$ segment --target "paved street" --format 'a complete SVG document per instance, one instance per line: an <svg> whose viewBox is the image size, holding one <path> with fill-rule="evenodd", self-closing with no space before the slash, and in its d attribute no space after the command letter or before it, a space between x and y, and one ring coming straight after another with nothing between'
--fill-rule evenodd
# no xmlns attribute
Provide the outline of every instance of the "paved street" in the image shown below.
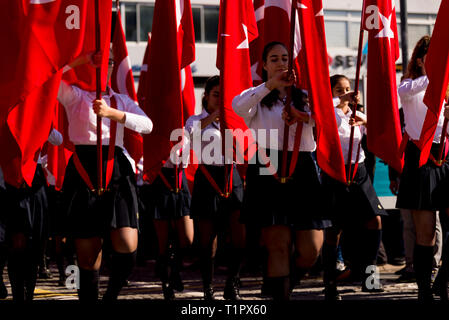
<svg viewBox="0 0 449 320"><path fill-rule="evenodd" d="M403 267L387 265L379 267L381 281L386 292L375 294L364 293L356 283L342 283L339 288L343 300L416 300L417 292L417 287L415 283L397 283L393 280L399 277L393 273ZM123 289L119 299L136 300L154 300L163 299L159 280L154 276L154 260L148 260L145 266L137 266L130 279L129 285ZM39 279L35 291L35 300L77 300L77 292L58 285L58 279L56 267L51 265L53 279ZM185 268L181 274L186 288L182 293L175 292L176 300L201 300L203 295L199 271L192 268ZM291 300L323 300L324 296L322 292L322 277L307 277L295 289L292 295ZM242 285L240 292L243 299L248 300L268 300L260 296L261 276L253 273L243 272L241 277ZM222 299L223 290L225 282L225 269L219 266L216 270L214 284L217 299ZM100 295L104 293L107 283L107 275L102 272L100 282ZM9 294L7 299L11 299L11 291L6 270L4 274Z"/></svg>

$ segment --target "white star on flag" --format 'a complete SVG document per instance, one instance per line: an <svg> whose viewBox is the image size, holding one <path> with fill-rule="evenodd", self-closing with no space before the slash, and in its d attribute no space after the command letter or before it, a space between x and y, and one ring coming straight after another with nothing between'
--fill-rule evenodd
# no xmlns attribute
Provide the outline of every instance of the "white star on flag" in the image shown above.
<svg viewBox="0 0 449 320"><path fill-rule="evenodd" d="M376 38L383 38L385 37L390 39L394 39L395 37L393 30L392 31L391 26L392 12L390 15L388 19L379 12L379 15L382 21L383 27L384 27L376 36Z"/></svg>
<svg viewBox="0 0 449 320"><path fill-rule="evenodd" d="M242 23L243 28L245 36L245 37L244 41L240 44L239 45L237 48L238 49L249 49L248 34L247 28L245 24Z"/></svg>
<svg viewBox="0 0 449 320"><path fill-rule="evenodd" d="M321 9L316 15L316 17L323 16L324 18L324 11L322 7Z"/></svg>

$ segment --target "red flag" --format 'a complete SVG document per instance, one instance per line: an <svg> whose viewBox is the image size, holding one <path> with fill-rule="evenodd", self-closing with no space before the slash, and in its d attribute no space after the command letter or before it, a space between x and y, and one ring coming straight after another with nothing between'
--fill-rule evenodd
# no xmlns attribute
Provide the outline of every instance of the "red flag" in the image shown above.
<svg viewBox="0 0 449 320"><path fill-rule="evenodd" d="M105 90L107 83L108 64L111 33L112 1L106 0L99 0L100 24L100 51L103 53L101 67L101 91ZM75 85L83 90L92 91L96 91L96 69L89 64L85 64L65 72L64 77L71 84ZM85 22L83 28L85 33L82 51L82 54L91 53L96 51L96 32L95 1L88 1L86 17L84 18Z"/></svg>
<svg viewBox="0 0 449 320"><path fill-rule="evenodd" d="M0 14L0 20L5 24L1 31L2 39L6 40L7 45L3 48L0 68L2 72L0 79L0 127L1 140L4 150L0 157L0 163L3 169L6 181L13 185L20 186L24 179L30 186L34 175L38 152L49 136L60 78L60 74L55 73L79 55L85 35L84 23L87 12L87 0L37 1L33 0L5 1Z"/></svg>
<svg viewBox="0 0 449 320"><path fill-rule="evenodd" d="M181 70L193 62L195 58L195 45L192 14L190 0L157 0L155 5L150 54L148 69L150 70L148 77L149 87L148 95L144 105L144 110L156 124L152 133L144 137L144 177L151 182L154 180L163 164L168 159L172 146L178 141L170 142L170 136L173 130L184 126Z"/></svg>
<svg viewBox="0 0 449 320"><path fill-rule="evenodd" d="M128 95L133 100L137 102L137 97L134 85L134 80L132 72L131 62L128 55L128 51L126 45L126 40L121 21L121 15L119 10L116 16L116 22L112 44L114 60L115 62L111 77L111 86L114 91L119 93ZM143 138L139 133L125 128L124 133L124 146L137 165L138 161L139 162L143 154Z"/></svg>
<svg viewBox="0 0 449 320"><path fill-rule="evenodd" d="M449 82L449 1L442 1L440 7L426 58L425 67L429 82L424 98L424 103L428 106L428 110L426 116L421 133L419 143L421 151L420 166L424 165L427 162L439 119L443 102L445 98L446 92Z"/></svg>
<svg viewBox="0 0 449 320"><path fill-rule="evenodd" d="M329 79L328 57L326 46L322 0L302 0L298 5L298 13L300 25L302 46L301 51L301 57L307 76L308 95L312 111L312 115L316 122L317 136L317 161L320 168L330 176L342 182L346 182L344 160L341 148L335 117L331 117L328 115L334 115L334 110Z"/></svg>
<svg viewBox="0 0 449 320"><path fill-rule="evenodd" d="M48 144L47 157L47 169L53 176L55 180L54 183L56 189L61 190L63 184L65 173L66 167L74 149L74 144L70 141L68 131L68 122L65 111L64 107L59 103L55 110L55 115L53 124L54 128L62 134L63 138L63 144L59 146Z"/></svg>
<svg viewBox="0 0 449 320"><path fill-rule="evenodd" d="M398 105L395 62L399 56L399 47L396 21L395 2L391 0L366 0L362 19L364 29L369 32L368 47L368 65L367 72L368 76L367 91L367 116L368 122L367 127L368 149L391 166L398 172L402 172L403 161L399 151L402 138Z"/></svg>
<svg viewBox="0 0 449 320"><path fill-rule="evenodd" d="M262 66L263 68L262 54L264 46L270 42L275 41L282 42L288 49L290 41L291 0L254 0L254 8L257 24L259 36L250 44L252 77L255 86L262 83ZM305 87L302 79L303 75L300 74L299 61L299 54L301 47L301 40L298 19L296 19L295 34L294 61L294 66L298 81L297 85Z"/></svg>
<svg viewBox="0 0 449 320"><path fill-rule="evenodd" d="M220 121L222 132L225 129L239 129L246 131L248 128L243 119L234 112L232 108L232 99L246 89L252 86L251 67L249 49L249 43L257 38L258 34L254 11L251 1L247 0L242 1L236 0L222 0L220 3L220 12L218 36L217 57L217 67L220 71L220 89L221 111ZM242 157L246 152L247 147L241 145L237 147L242 151ZM253 144L252 136L249 136L249 145ZM245 157L245 161L253 156L251 153ZM236 134L237 141L244 143L244 141L239 141L239 134Z"/></svg>

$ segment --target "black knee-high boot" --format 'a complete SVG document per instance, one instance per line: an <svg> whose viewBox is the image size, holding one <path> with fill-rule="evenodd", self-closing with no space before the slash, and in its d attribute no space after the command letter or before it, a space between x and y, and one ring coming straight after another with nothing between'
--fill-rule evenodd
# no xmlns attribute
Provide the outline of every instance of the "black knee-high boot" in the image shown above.
<svg viewBox="0 0 449 320"><path fill-rule="evenodd" d="M170 285L173 289L181 293L184 289L184 285L181 278L180 274L182 267L182 263L185 252L186 249L174 249L172 254L170 256L170 275L169 279Z"/></svg>
<svg viewBox="0 0 449 320"><path fill-rule="evenodd" d="M230 259L228 267L228 274L225 287L223 296L225 300L240 300L241 298L239 293L240 281L240 273L242 265L243 260L245 255L245 249L236 248L238 249L233 249L231 254L229 255Z"/></svg>
<svg viewBox="0 0 449 320"><path fill-rule="evenodd" d="M7 259L7 250L6 246L2 245L0 245L0 299L4 299L6 298L8 294L7 289L4 283L3 276L4 267L5 267Z"/></svg>
<svg viewBox="0 0 449 320"><path fill-rule="evenodd" d="M24 269L25 260L24 257L24 250L14 250L9 253L8 258L8 274L12 290L13 300L18 302L25 301L25 289L24 282L25 284Z"/></svg>
<svg viewBox="0 0 449 320"><path fill-rule="evenodd" d="M137 251L130 253L120 253L113 251L111 261L111 271L109 279L107 291L103 297L103 301L113 301L117 300L119 294L123 286L125 285L128 278L131 274L136 263L136 259Z"/></svg>
<svg viewBox="0 0 449 320"><path fill-rule="evenodd" d="M98 301L99 283L99 270L88 270L80 268L79 270L80 272L79 277L80 275L80 287L78 291L79 300L82 302L88 302L90 303Z"/></svg>
<svg viewBox="0 0 449 320"><path fill-rule="evenodd" d="M210 256L210 250L203 250L201 257L201 266L200 268L203 282L204 300L215 300L213 287L212 284L214 273L214 267L215 259Z"/></svg>
<svg viewBox="0 0 449 320"><path fill-rule="evenodd" d="M288 301L290 298L290 276L284 276L282 277L267 277L266 281L269 284L272 295L274 301Z"/></svg>
<svg viewBox="0 0 449 320"><path fill-rule="evenodd" d="M447 235L443 242L442 259L442 264L438 272L437 278L436 278L432 289L435 294L440 296L441 301L449 301L448 292L449 268L449 236Z"/></svg>
<svg viewBox="0 0 449 320"><path fill-rule="evenodd" d="M40 249L35 247L29 247L25 252L25 264L23 269L24 271L24 276L25 298L28 301L32 301L34 297L34 292L37 280L38 268L39 263Z"/></svg>
<svg viewBox="0 0 449 320"><path fill-rule="evenodd" d="M337 245L329 245L324 243L322 251L323 263L324 270L323 279L324 284L325 288L325 300L331 301L342 300L338 292L337 287L336 281L337 275L336 269L337 255Z"/></svg>
<svg viewBox="0 0 449 320"><path fill-rule="evenodd" d="M156 265L156 273L157 277L161 280L164 298L166 300L173 300L174 298L174 294L173 289L169 282L170 274L171 274L169 262L169 258L168 254L163 254L158 257Z"/></svg>
<svg viewBox="0 0 449 320"><path fill-rule="evenodd" d="M414 256L413 262L418 288L418 299L421 301L432 301L433 297L431 289L431 277L433 265L433 254L434 246L422 246L415 243Z"/></svg>
<svg viewBox="0 0 449 320"><path fill-rule="evenodd" d="M373 275L376 271L377 257L379 249L382 236L382 230L365 229L367 230L363 230L363 235L364 233L362 244L364 249L359 252L362 254L361 267L362 265L361 271L360 269L362 282L361 284L363 292L383 292L384 290L381 284L379 279L374 280Z"/></svg>

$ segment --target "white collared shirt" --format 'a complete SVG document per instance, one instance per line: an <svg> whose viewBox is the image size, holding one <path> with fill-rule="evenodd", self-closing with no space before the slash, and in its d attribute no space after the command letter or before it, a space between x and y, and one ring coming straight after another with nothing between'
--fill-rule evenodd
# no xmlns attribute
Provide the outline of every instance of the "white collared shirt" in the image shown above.
<svg viewBox="0 0 449 320"><path fill-rule="evenodd" d="M405 130L412 140L419 140L428 108L424 103L423 100L429 81L427 76L422 76L413 80L409 78L403 80L398 87L398 91L404 113ZM433 141L435 143L440 143L441 134L444 121L444 107L442 107Z"/></svg>
<svg viewBox="0 0 449 320"><path fill-rule="evenodd" d="M96 132L97 124L97 117L92 108L92 103L96 98L95 92L88 92L77 87L69 85L62 80L58 94L58 99L64 106L67 115L69 126L68 131L70 140L76 145L96 145L97 136ZM153 126L152 122L140 107L131 99L126 95L114 93L110 88L110 94L102 97L110 107L111 103L111 96L115 95L117 103L117 109L126 113L126 119L124 124L117 123L116 145L124 149L123 142L123 136L125 127L139 133L148 134L152 131ZM102 145L109 145L110 131L110 119L106 118L102 118Z"/></svg>
<svg viewBox="0 0 449 320"><path fill-rule="evenodd" d="M352 113L351 109L345 114L342 109L335 107L334 109L336 118L338 131L342 150L344 158L345 164L348 164L348 160L350 139L351 127L349 123ZM352 164L356 163L357 157L358 155L358 163L362 163L365 159L365 155L362 147L360 145L360 149L358 153L358 151L361 140L367 129L363 126L356 126L354 132L352 153L351 160ZM362 119L366 120L366 115L358 111L356 111L356 115ZM339 103L339 99L336 101L334 98L334 105Z"/></svg>
<svg viewBox="0 0 449 320"><path fill-rule="evenodd" d="M277 100L270 109L261 105L262 99L271 92L264 83L258 86L250 88L233 98L232 106L237 115L242 117L249 128L254 130L253 135L259 146L264 148L283 150L283 138L285 121L282 118L282 113L285 106L281 101ZM310 117L309 123L303 123L300 151L313 152L316 148L316 144L313 133L313 127L315 123L311 116L310 109L306 105L306 110ZM288 150L293 152L297 123L289 126L289 137ZM274 133L270 130L276 130L277 134L273 138L272 142L270 138ZM264 129L267 131L262 134L257 130ZM276 145L276 147L270 146L270 141Z"/></svg>

